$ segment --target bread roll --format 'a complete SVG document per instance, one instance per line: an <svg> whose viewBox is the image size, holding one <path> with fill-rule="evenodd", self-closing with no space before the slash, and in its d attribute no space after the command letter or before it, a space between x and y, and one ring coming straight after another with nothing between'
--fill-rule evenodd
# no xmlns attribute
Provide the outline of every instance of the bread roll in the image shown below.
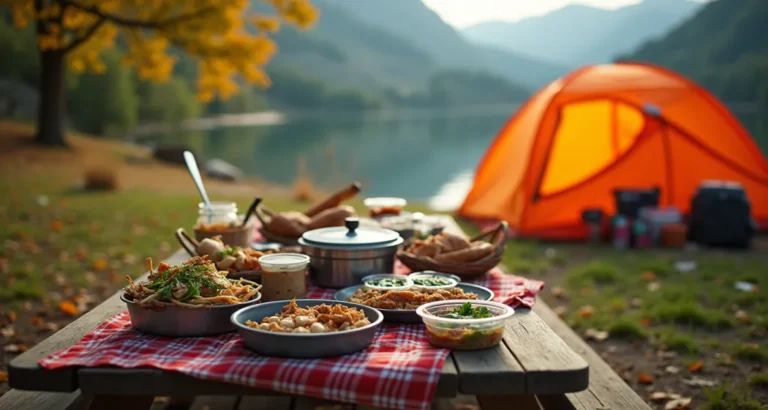
<svg viewBox="0 0 768 410"><path fill-rule="evenodd" d="M308 225L308 230L334 226L343 226L346 218L356 215L354 208L346 205L342 205L324 210L313 217Z"/></svg>
<svg viewBox="0 0 768 410"><path fill-rule="evenodd" d="M490 256L494 251L494 246L488 243L485 243L476 247L468 248L447 253L441 253L434 258L438 262L457 263L457 264L474 262Z"/></svg>

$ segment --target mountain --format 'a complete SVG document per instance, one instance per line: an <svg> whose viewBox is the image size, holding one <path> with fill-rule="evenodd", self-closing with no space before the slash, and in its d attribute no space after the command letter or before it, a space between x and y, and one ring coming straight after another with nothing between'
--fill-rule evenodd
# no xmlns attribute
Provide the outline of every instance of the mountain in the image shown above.
<svg viewBox="0 0 768 410"><path fill-rule="evenodd" d="M765 23L768 19L768 0L717 0L708 4L691 18L672 31L664 38L648 42L634 52L619 58L623 60L648 62L665 66L697 81L726 101L749 102L762 102L764 109L768 110L768 32L765 28Z"/></svg>
<svg viewBox="0 0 768 410"><path fill-rule="evenodd" d="M312 30L297 32L294 28L285 26L274 37L279 49L273 64L278 67L285 66L308 76L317 78L341 88L349 87L379 90L391 87L410 89L423 88L432 72L437 69L437 65L430 55L404 38L361 21L345 10L328 1L317 0L313 3L321 9L321 15L317 24Z"/></svg>
<svg viewBox="0 0 768 410"><path fill-rule="evenodd" d="M419 0L369 1L314 0L313 4L320 9L320 21L314 30L299 34L289 28L275 36L281 51L274 62L278 64L287 64L295 68L310 67L322 80L368 86L385 85L402 89L426 84L425 79L437 70L456 68L493 73L533 90L561 76L568 70L556 64L542 62L493 47L477 46L469 42L459 33Z"/></svg>
<svg viewBox="0 0 768 410"><path fill-rule="evenodd" d="M566 65L571 67L589 63L609 62L617 54L628 52L648 40L664 34L693 13L702 5L698 2L683 0L645 0L640 3L613 10L609 10L581 5L570 5L544 15L524 19L517 22L485 22L464 29L463 34L469 39L477 44L492 45L538 59Z"/></svg>

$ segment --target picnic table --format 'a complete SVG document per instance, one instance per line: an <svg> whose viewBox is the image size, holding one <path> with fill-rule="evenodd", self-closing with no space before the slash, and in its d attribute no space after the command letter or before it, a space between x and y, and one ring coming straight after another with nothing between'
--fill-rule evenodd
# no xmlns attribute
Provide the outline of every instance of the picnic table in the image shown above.
<svg viewBox="0 0 768 410"><path fill-rule="evenodd" d="M476 395L483 409L509 408L511 402L519 409L540 408L537 396L551 402L567 402L565 394L586 390L589 383L589 366L582 356L573 351L533 310L519 307L512 319L507 321L502 343L498 346L480 351L452 351L442 369L435 393L435 397L454 397L458 394ZM250 396L274 396L282 393L225 383L208 381L177 373L153 368L127 368L105 367L47 369L38 365L40 360L77 342L103 322L126 309L118 293L12 361L9 367L9 384L13 389L53 392L70 392L80 389L83 394L90 397L90 409L149 409L155 396L225 395ZM172 265L184 262L189 256L180 249L165 262ZM446 217L444 223L447 231L464 234L452 218Z"/></svg>

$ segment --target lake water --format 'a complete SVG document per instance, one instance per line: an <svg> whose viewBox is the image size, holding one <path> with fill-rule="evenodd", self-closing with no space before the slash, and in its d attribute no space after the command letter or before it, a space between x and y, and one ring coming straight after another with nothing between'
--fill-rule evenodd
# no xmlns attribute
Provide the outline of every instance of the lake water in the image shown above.
<svg viewBox="0 0 768 410"><path fill-rule="evenodd" d="M221 127L200 131L177 131L145 136L142 140L166 144L186 144L205 159L220 158L237 166L247 173L281 185L291 185L299 177L309 178L317 187L336 188L355 180L363 182L365 196L397 196L428 203L433 209L448 210L458 207L471 186L473 173L492 140L517 106L455 110L388 112L362 116L319 114L288 117L287 122L278 125ZM742 120L755 136L760 130L755 115L742 115ZM756 138L764 153L768 152L768 138L763 134Z"/></svg>
<svg viewBox="0 0 768 410"><path fill-rule="evenodd" d="M454 209L460 204L470 187L474 170L494 137L517 106L459 111L423 111L393 112L362 116L337 115L288 117L287 123L278 125L221 127L203 131L178 131L144 136L140 140L166 144L186 144L205 159L220 158L240 168L246 173L279 184L290 185L300 176L310 178L315 185L326 188L339 187L354 180L363 182L365 196L399 196L416 201L427 202L435 209Z"/></svg>

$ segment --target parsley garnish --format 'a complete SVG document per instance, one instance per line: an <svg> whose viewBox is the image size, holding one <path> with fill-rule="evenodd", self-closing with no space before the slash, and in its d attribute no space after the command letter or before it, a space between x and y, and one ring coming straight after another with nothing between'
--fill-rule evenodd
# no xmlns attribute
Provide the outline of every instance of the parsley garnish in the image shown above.
<svg viewBox="0 0 768 410"><path fill-rule="evenodd" d="M457 319L473 319L488 318L494 316L487 308L483 306L479 307L473 307L471 302L466 302L459 307L451 310L451 311L444 314L440 315L441 317Z"/></svg>

